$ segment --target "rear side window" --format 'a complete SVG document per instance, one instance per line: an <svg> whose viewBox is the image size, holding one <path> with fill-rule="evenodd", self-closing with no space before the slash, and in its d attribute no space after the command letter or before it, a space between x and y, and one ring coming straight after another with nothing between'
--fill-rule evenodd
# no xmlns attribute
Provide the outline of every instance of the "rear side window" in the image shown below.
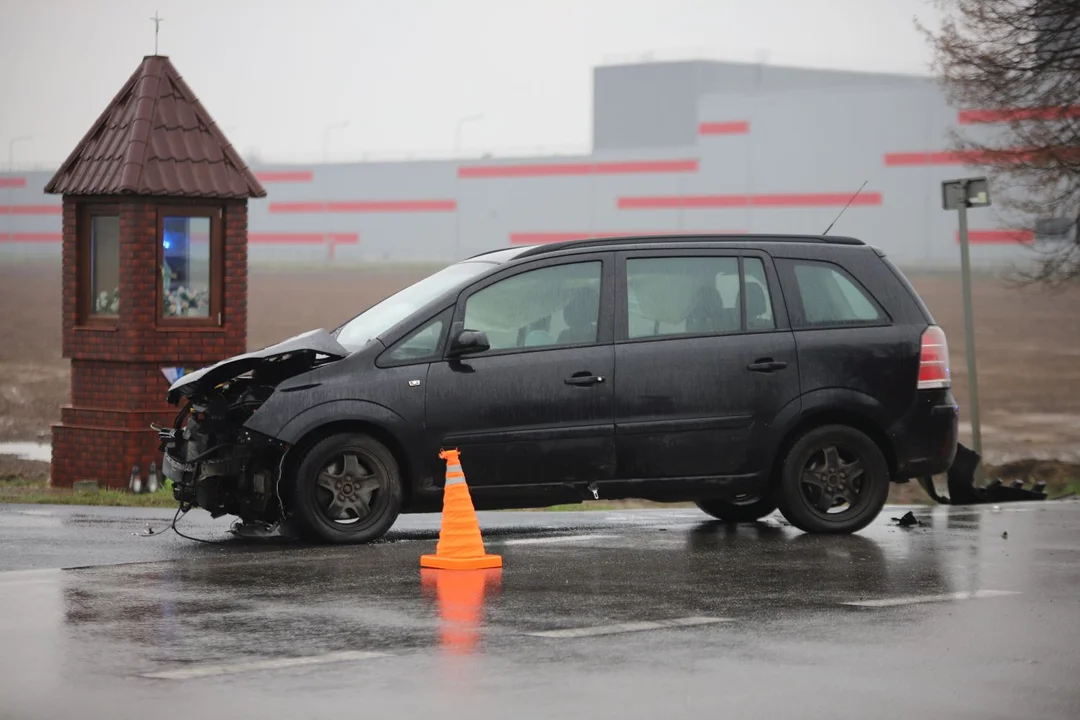
<svg viewBox="0 0 1080 720"><path fill-rule="evenodd" d="M627 320L628 338L636 339L687 334L724 334L740 332L744 329L742 295L745 286L746 329L754 330L773 329L775 322L764 267L759 258L744 259L745 278L740 279L739 258L710 256L681 257L630 258L626 264Z"/></svg>
<svg viewBox="0 0 1080 720"><path fill-rule="evenodd" d="M840 267L829 263L785 260L780 262L790 273L789 277L795 281L800 308L793 308L795 324L802 327L878 324L886 319L884 314L866 291Z"/></svg>
<svg viewBox="0 0 1080 720"><path fill-rule="evenodd" d="M745 279L746 303L746 321L748 330L764 330L776 328L764 265L761 260L756 258L745 258L743 263Z"/></svg>

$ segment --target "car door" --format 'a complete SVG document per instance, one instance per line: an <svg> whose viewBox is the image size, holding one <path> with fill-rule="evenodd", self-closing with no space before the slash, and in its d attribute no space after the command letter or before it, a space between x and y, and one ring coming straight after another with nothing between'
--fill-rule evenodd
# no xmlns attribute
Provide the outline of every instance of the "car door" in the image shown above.
<svg viewBox="0 0 1080 720"><path fill-rule="evenodd" d="M585 484L610 478L615 468L613 409L613 258L610 252L539 261L491 276L464 291L456 302L450 340L464 329L486 333L491 349L431 364L427 378L425 442L429 456L437 459L439 448L459 447L468 483L475 487L551 484Z"/></svg>
<svg viewBox="0 0 1080 720"><path fill-rule="evenodd" d="M769 257L762 252L733 250L705 250L629 251L618 254L615 364L618 370L615 387L616 450L619 462L617 477L622 480L673 478L750 476L766 472L768 460L763 452L773 419L787 406L799 403L799 373L795 343L778 290L778 283Z"/></svg>

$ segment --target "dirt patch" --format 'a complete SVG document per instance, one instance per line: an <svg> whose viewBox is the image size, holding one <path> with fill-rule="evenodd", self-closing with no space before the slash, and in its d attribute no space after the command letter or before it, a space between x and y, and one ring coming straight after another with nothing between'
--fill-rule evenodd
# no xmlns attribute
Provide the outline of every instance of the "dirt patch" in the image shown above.
<svg viewBox="0 0 1080 720"><path fill-rule="evenodd" d="M32 483L48 481L49 476L49 463L45 462L25 460L9 455L0 455L0 483Z"/></svg>
<svg viewBox="0 0 1080 720"><path fill-rule="evenodd" d="M1028 458L1054 459L1080 464L1080 312L1080 287L1057 295L1033 289L1016 289L987 276L974 280L975 311L985 462L1002 463ZM0 265L0 426L0 440L36 440L47 436L69 394L69 364L60 355L60 267L56 263L6 262ZM249 347L258 348L315 327L332 327L430 272L431 268L374 268L341 267L312 270L253 268L250 279L249 316ZM952 274L912 275L912 281L949 337L955 393L963 409L967 396L961 291L958 277ZM968 428L964 424L961 441L968 442Z"/></svg>

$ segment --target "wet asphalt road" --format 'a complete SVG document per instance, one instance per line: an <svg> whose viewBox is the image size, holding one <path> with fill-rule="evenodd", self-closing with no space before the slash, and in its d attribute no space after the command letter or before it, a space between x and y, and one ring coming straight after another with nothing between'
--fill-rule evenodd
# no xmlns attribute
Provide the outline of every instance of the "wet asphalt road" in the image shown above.
<svg viewBox="0 0 1080 720"><path fill-rule="evenodd" d="M987 508L923 509L923 526L902 530L889 521L903 511L888 507L876 524L854 537L801 535L774 516L759 524L728 528L693 510L574 513L480 513L488 549L505 557L502 572L420 575L418 557L434 548L439 516L404 516L385 542L363 547L331 548L233 540L207 546L169 535L136 538L148 523L160 529L172 514L155 510L0 506L0 718L391 718L657 718L712 717L863 718L1080 718L1080 503L1058 502ZM229 522L193 512L180 526L192 536L224 538Z"/></svg>

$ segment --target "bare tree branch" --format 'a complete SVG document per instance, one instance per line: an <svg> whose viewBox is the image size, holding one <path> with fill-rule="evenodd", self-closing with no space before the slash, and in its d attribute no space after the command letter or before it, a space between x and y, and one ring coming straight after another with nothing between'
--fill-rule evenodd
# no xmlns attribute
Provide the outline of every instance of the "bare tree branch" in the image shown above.
<svg viewBox="0 0 1080 720"><path fill-rule="evenodd" d="M952 104L968 111L963 129L950 135L952 149L972 164L982 166L991 177L1002 206L1014 216L1013 228L1035 232L1036 269L1020 273L1022 280L1055 288L1080 282L1080 0L933 0L945 18L936 32L916 23L934 50L934 68ZM1045 233L1040 229L1053 226L1055 233Z"/></svg>

